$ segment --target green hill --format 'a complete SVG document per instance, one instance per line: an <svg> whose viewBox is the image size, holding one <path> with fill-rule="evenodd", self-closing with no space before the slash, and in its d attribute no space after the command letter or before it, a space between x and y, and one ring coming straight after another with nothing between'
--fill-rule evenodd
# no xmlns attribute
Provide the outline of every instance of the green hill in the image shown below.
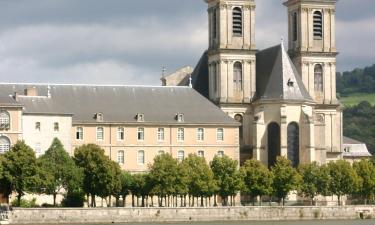
<svg viewBox="0 0 375 225"><path fill-rule="evenodd" d="M346 97L341 97L340 100L343 105L347 107L349 106L353 106L357 105L361 102L366 101L370 103L371 105L375 105L375 93L352 93L354 94L350 94Z"/></svg>

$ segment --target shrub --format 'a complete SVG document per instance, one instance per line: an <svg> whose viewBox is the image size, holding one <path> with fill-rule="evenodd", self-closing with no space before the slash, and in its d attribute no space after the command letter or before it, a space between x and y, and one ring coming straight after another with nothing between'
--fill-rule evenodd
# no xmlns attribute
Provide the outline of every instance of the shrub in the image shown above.
<svg viewBox="0 0 375 225"><path fill-rule="evenodd" d="M21 199L20 204L18 204L18 200L16 199L14 199L11 203L12 206L15 207L28 208L32 208L39 207L36 203L36 198L33 198L33 199L29 201L30 200Z"/></svg>
<svg viewBox="0 0 375 225"><path fill-rule="evenodd" d="M83 207L84 205L85 198L85 194L83 192L79 191L76 191L72 192L68 192L64 197L64 198L61 203L63 207Z"/></svg>

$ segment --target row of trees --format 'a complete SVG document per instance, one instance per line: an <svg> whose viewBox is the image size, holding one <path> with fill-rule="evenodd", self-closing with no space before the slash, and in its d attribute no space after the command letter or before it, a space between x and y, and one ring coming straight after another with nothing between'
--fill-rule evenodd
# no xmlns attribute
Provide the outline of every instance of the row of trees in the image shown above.
<svg viewBox="0 0 375 225"><path fill-rule="evenodd" d="M55 139L50 147L43 156L37 159L32 149L21 140L13 146L10 151L0 157L0 191L8 196L13 192L17 193L18 205L25 192L34 193L42 193L54 196L54 205L56 205L56 195L63 190L67 191L63 206L82 206L85 195L89 206L95 207L95 197L98 196L110 202L112 197L116 198L116 205L126 205L127 195L132 197L132 206L143 206L154 205L154 199L157 199L157 205L170 207L216 205L219 196L223 205L234 205L236 194L240 192L250 196L254 205L256 197L271 196L276 197L280 203L285 203L286 196L292 191L297 191L299 195L311 199L311 204L317 195L329 196L334 195L338 196L340 204L341 197L345 195L357 195L366 201L375 195L375 162L365 160L355 163L352 167L348 162L342 161L331 162L323 166L313 163L293 168L290 161L282 157L278 158L277 163L270 169L255 160L249 160L240 169L237 162L226 156L215 157L209 165L202 156L190 155L180 163L169 154L165 154L155 157L153 164L149 166L149 173L131 174L120 169L119 165L108 158L99 146L91 144L82 146L76 149L73 157L69 156L59 140Z"/></svg>

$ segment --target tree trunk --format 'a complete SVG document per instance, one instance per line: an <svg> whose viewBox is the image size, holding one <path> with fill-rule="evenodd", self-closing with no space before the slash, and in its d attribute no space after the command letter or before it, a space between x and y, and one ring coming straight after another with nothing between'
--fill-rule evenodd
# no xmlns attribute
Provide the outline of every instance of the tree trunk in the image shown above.
<svg viewBox="0 0 375 225"><path fill-rule="evenodd" d="M341 197L342 196L338 195L338 206L341 206Z"/></svg>
<svg viewBox="0 0 375 225"><path fill-rule="evenodd" d="M135 207L135 201L134 197L135 197L133 193L132 196L132 207Z"/></svg>
<svg viewBox="0 0 375 225"><path fill-rule="evenodd" d="M194 207L195 203L194 204L195 197L193 195L192 200L192 207Z"/></svg>
<svg viewBox="0 0 375 225"><path fill-rule="evenodd" d="M217 204L217 195L215 193L214 198L214 207L215 207L219 206Z"/></svg>
<svg viewBox="0 0 375 225"><path fill-rule="evenodd" d="M260 200L259 205L262 206L262 195L259 196L259 202Z"/></svg>
<svg viewBox="0 0 375 225"><path fill-rule="evenodd" d="M285 206L285 197L283 197L282 200L282 205Z"/></svg>
<svg viewBox="0 0 375 225"><path fill-rule="evenodd" d="M232 197L233 201L233 205L231 206L236 206L236 199L235 198L236 196L235 195Z"/></svg>
<svg viewBox="0 0 375 225"><path fill-rule="evenodd" d="M17 198L17 202L19 208L21 205L21 201L22 193L18 193Z"/></svg>
<svg viewBox="0 0 375 225"><path fill-rule="evenodd" d="M209 199L209 207L211 207L211 197L213 196L210 196Z"/></svg>
<svg viewBox="0 0 375 225"><path fill-rule="evenodd" d="M55 208L56 204L56 195L58 194L54 193L53 194L53 205Z"/></svg>
<svg viewBox="0 0 375 225"><path fill-rule="evenodd" d="M126 195L123 195L123 207L126 207Z"/></svg>
<svg viewBox="0 0 375 225"><path fill-rule="evenodd" d="M205 206L204 205L203 197L201 195L201 207Z"/></svg>

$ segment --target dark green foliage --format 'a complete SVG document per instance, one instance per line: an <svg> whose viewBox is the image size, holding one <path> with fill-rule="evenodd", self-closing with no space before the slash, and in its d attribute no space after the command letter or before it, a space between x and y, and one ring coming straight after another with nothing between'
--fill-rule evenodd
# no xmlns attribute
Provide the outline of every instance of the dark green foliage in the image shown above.
<svg viewBox="0 0 375 225"><path fill-rule="evenodd" d="M104 153L104 150L98 146L93 144L89 144L87 145L83 145L75 150L74 161L78 167L82 168L83 172L83 190L86 194L90 194L92 198L91 206L95 206L95 196L106 197L112 195L116 195L121 189L121 171L118 164L109 159Z"/></svg>
<svg viewBox="0 0 375 225"><path fill-rule="evenodd" d="M41 188L41 192L49 195L53 195L54 203L56 206L56 195L63 189L70 191L78 190L81 186L82 180L82 170L76 166L74 162L68 154L59 140L55 138L52 143L50 147L43 156L38 159L38 163L40 168L40 175L43 180Z"/></svg>
<svg viewBox="0 0 375 225"><path fill-rule="evenodd" d="M367 67L363 69L358 69L358 68L350 72L344 72L343 74L339 73L337 75L337 90L340 94L342 96L347 96L354 93L374 93L375 91L375 63L373 66Z"/></svg>
<svg viewBox="0 0 375 225"><path fill-rule="evenodd" d="M36 162L36 158L34 152L30 147L26 145L24 141L19 141L14 145L12 146L11 150L5 153L3 157L3 177L0 184L0 189L7 195L13 192L17 192L17 196L18 206L21 202L21 198L25 192L36 192L41 184L41 180L38 174L38 167Z"/></svg>
<svg viewBox="0 0 375 225"><path fill-rule="evenodd" d="M359 191L361 181L355 170L353 168L348 162L341 160L337 161L328 163L328 167L329 171L331 178L332 176L330 188L332 194L338 196L338 204L341 205L341 197L345 195L354 194Z"/></svg>
<svg viewBox="0 0 375 225"><path fill-rule="evenodd" d="M368 200L375 195L375 165L371 162L368 160L361 160L363 161L356 162L352 165L354 169L361 179L361 184L359 190L358 188L358 193L365 201L366 204Z"/></svg>
<svg viewBox="0 0 375 225"><path fill-rule="evenodd" d="M196 197L209 197L213 195L218 189L216 182L214 178L214 175L211 169L206 162L204 158L193 154L190 154L182 163L185 168L188 175L188 187L190 195ZM203 204L203 199L202 202Z"/></svg>
<svg viewBox="0 0 375 225"><path fill-rule="evenodd" d="M222 157L215 156L211 164L211 168L214 174L214 178L215 178L218 189L217 193L224 199L226 199L230 196L235 196L237 192L241 190L242 184L242 180L240 174L238 170L238 162L232 159L225 155Z"/></svg>
<svg viewBox="0 0 375 225"><path fill-rule="evenodd" d="M279 198L279 200L282 200L283 206L285 203L285 198L288 194L289 192L297 190L300 179L300 178L296 170L292 167L291 162L291 161L283 157L278 157L276 163L271 169L274 178L273 181L273 192L275 197Z"/></svg>
<svg viewBox="0 0 375 225"><path fill-rule="evenodd" d="M273 189L272 188L273 179L273 175L266 166L265 166L260 162L256 160L247 160L243 166L240 170L244 185L243 188L243 192L251 196L253 200L253 206L254 204L255 197L260 196L268 195L272 194ZM260 202L262 202L262 198Z"/></svg>
<svg viewBox="0 0 375 225"><path fill-rule="evenodd" d="M375 106L371 106L368 102L361 102L359 105L345 108L344 113L344 135L358 140L363 142L367 144L368 149L374 154L375 152Z"/></svg>
<svg viewBox="0 0 375 225"><path fill-rule="evenodd" d="M68 191L64 196L64 198L61 203L62 207L84 207L85 195L83 191L79 191L75 190L73 191Z"/></svg>

